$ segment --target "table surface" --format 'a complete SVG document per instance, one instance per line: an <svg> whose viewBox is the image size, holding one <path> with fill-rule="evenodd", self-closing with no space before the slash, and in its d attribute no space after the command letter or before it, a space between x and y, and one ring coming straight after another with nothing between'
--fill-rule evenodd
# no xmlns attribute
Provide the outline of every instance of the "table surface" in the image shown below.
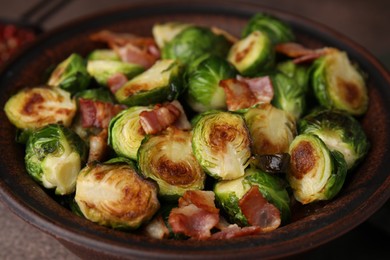
<svg viewBox="0 0 390 260"><path fill-rule="evenodd" d="M390 65L390 33L389 29L390 21L390 0L330 0L324 1L300 0L291 1L283 0L263 0L261 1L253 1L271 7L297 14L315 21L325 24L347 36L367 49L375 56L389 69ZM365 222L348 233L318 248L298 256L291 257L290 259L340 259L344 258L367 259L390 259L390 203L388 203ZM0 259L80 259L59 243L52 237L29 225L8 210L4 204L0 203ZM50 30L74 19L119 5L131 2L131 0L78 0L69 2L39 25L46 31ZM18 19L30 7L39 2L38 0L14 0L10 1L0 0L0 17L14 20Z"/></svg>

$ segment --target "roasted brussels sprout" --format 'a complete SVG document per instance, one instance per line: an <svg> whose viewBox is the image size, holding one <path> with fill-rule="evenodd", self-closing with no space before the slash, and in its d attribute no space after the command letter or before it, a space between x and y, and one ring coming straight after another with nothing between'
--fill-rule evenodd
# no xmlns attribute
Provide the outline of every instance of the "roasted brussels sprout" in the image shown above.
<svg viewBox="0 0 390 260"><path fill-rule="evenodd" d="M265 103L249 109L244 113L244 118L252 138L252 153L260 155L282 153L288 152L289 146L296 134L296 127L294 118L291 115L284 111L274 107L270 104Z"/></svg>
<svg viewBox="0 0 390 260"><path fill-rule="evenodd" d="M171 41L174 37L185 29L193 25L190 24L177 22L168 22L166 23L159 23L154 25L152 29L153 36L155 41L157 45L160 49L163 49L166 44Z"/></svg>
<svg viewBox="0 0 390 260"><path fill-rule="evenodd" d="M33 132L29 137L26 146L25 162L27 171L34 179L46 188L51 189L55 188L55 193L59 195L72 194L75 190L76 180L82 165L86 161L87 149L85 143L72 131L68 128L58 124L50 124Z"/></svg>
<svg viewBox="0 0 390 260"><path fill-rule="evenodd" d="M122 156L136 160L137 158L137 153L145 134L140 123L140 118L139 114L143 111L148 111L152 109L146 107L138 106L134 106L136 107L131 107L121 112L113 118L110 122L108 130L108 143L119 156Z"/></svg>
<svg viewBox="0 0 390 260"><path fill-rule="evenodd" d="M283 73L290 78L291 78L295 79L296 83L297 83L299 88L304 90L305 92L308 91L310 75L309 70L310 72L309 67L303 65L297 64L296 64L291 60L277 64L277 68L278 70Z"/></svg>
<svg viewBox="0 0 390 260"><path fill-rule="evenodd" d="M113 159L104 163L91 163L81 170L77 180L75 199L83 215L88 219L99 224L120 229L128 229L132 230L137 228L142 224L150 220L159 208L160 205L157 196L158 188L153 182L143 179L137 172L134 166L129 161Z"/></svg>
<svg viewBox="0 0 390 260"><path fill-rule="evenodd" d="M124 75L129 79L133 78L144 71L143 67L139 65L120 61L108 60L90 60L87 64L87 71L99 84L103 86L107 86L107 82L109 78L118 73L122 73Z"/></svg>
<svg viewBox="0 0 390 260"><path fill-rule="evenodd" d="M86 66L85 60L81 56L77 54L72 54L58 65L51 74L49 79L47 83L49 86L58 87L71 93L72 94L87 88L90 82L90 76L87 71Z"/></svg>
<svg viewBox="0 0 390 260"><path fill-rule="evenodd" d="M367 153L370 145L366 135L359 122L354 118L345 112L332 110L322 110L311 113L298 122L298 128L300 133L310 134L314 134L321 138L330 150L336 150L342 153L347 163L348 169L353 168Z"/></svg>
<svg viewBox="0 0 390 260"><path fill-rule="evenodd" d="M178 198L184 194L186 190L200 190L204 188L205 174L195 157L192 150L191 143L192 136L191 132L181 130L171 127L160 134L147 136L143 141L138 151L138 164L142 174L146 177L155 180L159 187L159 195L168 198Z"/></svg>
<svg viewBox="0 0 390 260"><path fill-rule="evenodd" d="M182 80L182 69L178 62L174 60L159 60L151 68L132 79L120 88L115 94L116 99L120 102L129 106L147 105L159 103L176 99L181 92L183 87Z"/></svg>
<svg viewBox="0 0 390 260"><path fill-rule="evenodd" d="M330 151L322 140L315 135L307 134L303 134L296 137L291 144L289 152L290 156L290 170L288 171L287 178L293 191L295 199L303 204L307 204L315 201L332 199L340 190L344 183L347 171L347 164L342 153L336 151Z"/></svg>
<svg viewBox="0 0 390 260"><path fill-rule="evenodd" d="M243 118L239 115L228 112L216 111L210 111L202 114L196 119L196 123L193 129L192 145L195 156L205 171L214 178L224 180L231 180L243 176L248 165L251 154L250 147L250 137Z"/></svg>
<svg viewBox="0 0 390 260"><path fill-rule="evenodd" d="M368 107L369 98L368 97L365 81L362 75L350 61L346 53L335 49L330 49L326 55L314 61L311 78L311 83L313 87L315 96L321 105L327 108L331 108L343 110L352 115L361 115L365 113Z"/></svg>
<svg viewBox="0 0 390 260"><path fill-rule="evenodd" d="M244 38L234 44L231 48L228 54L228 61L231 62L240 73L240 74L244 76L251 77L260 75L264 74L270 70L274 66L275 54L274 49L267 35L263 34L263 32L255 31L250 34Z"/></svg>
<svg viewBox="0 0 390 260"><path fill-rule="evenodd" d="M87 59L88 61L97 60L108 60L117 61L121 61L120 57L119 56L114 50L110 49L98 49L93 51L88 55Z"/></svg>
<svg viewBox="0 0 390 260"><path fill-rule="evenodd" d="M204 54L212 54L223 57L227 57L226 56L232 44L222 35L217 35L212 32L210 28L205 27L193 26L189 26L176 35L172 40L165 44L162 50L161 54L163 59L176 59L185 64L189 64L193 60Z"/></svg>
<svg viewBox="0 0 390 260"><path fill-rule="evenodd" d="M296 119L301 117L305 111L306 107L306 101L307 89L302 85L298 85L295 79L291 78L280 72L278 72L271 76L272 81L274 90L274 97L271 103L276 107L285 111L289 113Z"/></svg>
<svg viewBox="0 0 390 260"><path fill-rule="evenodd" d="M279 177L269 174L255 168L250 168L246 170L245 175L236 179L227 181L220 181L215 184L214 189L215 196L218 203L227 214L232 222L237 223L242 226L248 225L247 219L240 209L239 202L252 186L257 186L259 190L266 200L278 208L281 214L281 219L283 224L287 223L290 218L290 199L286 188L287 184Z"/></svg>
<svg viewBox="0 0 390 260"><path fill-rule="evenodd" d="M268 36L273 44L276 44L286 42L290 42L294 40L294 35L291 28L284 22L275 17L271 16L272 15L262 13L258 13L251 18L248 23L245 27L242 33L242 37L245 37L255 31L260 31Z"/></svg>
<svg viewBox="0 0 390 260"><path fill-rule="evenodd" d="M187 99L192 109L197 112L204 112L213 109L226 109L226 99L224 90L219 85L220 80L236 77L236 69L224 59L217 56L210 56L201 62L193 72L189 74L188 81Z"/></svg>
<svg viewBox="0 0 390 260"><path fill-rule="evenodd" d="M71 98L69 93L60 89L53 89L46 87L34 87L36 88L23 89L9 99L6 103L4 109L7 116L11 123L15 125L17 128L24 129L36 129L52 123L60 123L66 126L70 125L77 109L76 102Z"/></svg>

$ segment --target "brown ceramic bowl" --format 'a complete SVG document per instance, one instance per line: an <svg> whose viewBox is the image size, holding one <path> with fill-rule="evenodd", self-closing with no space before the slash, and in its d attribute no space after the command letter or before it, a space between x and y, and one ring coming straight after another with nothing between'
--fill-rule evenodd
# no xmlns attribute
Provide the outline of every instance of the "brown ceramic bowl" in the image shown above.
<svg viewBox="0 0 390 260"><path fill-rule="evenodd" d="M54 237L73 252L82 257L103 256L123 258L216 258L277 258L299 253L325 243L349 231L367 219L386 202L390 195L390 179L389 174L390 162L389 143L390 133L390 81L389 74L366 50L339 34L323 26L293 15L272 10L258 5L215 0L206 2L190 3L183 1L164 3L160 2L137 4L74 22L45 35L32 46L14 59L4 70L0 80L0 103L3 108L7 99L21 88L41 84L46 69L51 65L56 64L73 52L85 55L97 46L88 39L88 34L104 29L127 32L142 35L150 35L153 23L173 20L204 25L215 25L237 35L254 12L264 11L283 19L292 26L300 42L311 47L327 45L347 51L351 59L357 62L368 75L368 84L370 103L368 112L361 121L372 145L370 152L362 164L348 176L345 185L339 195L331 202L293 209L293 219L291 223L272 232L255 236L223 241L192 241L156 240L99 226L75 215L59 204L27 175L24 165L24 148L14 142L15 130L1 111L0 140L2 154L0 158L0 197L12 211L26 221Z"/></svg>

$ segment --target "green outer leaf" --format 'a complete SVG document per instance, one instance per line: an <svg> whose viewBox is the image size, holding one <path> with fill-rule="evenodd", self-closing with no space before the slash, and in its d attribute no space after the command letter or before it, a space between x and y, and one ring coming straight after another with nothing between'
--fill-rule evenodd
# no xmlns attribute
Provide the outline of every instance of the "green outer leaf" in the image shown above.
<svg viewBox="0 0 390 260"><path fill-rule="evenodd" d="M107 88L103 87L101 88L91 89L87 89L76 93L74 96L76 98L80 98L87 99L95 101L99 101L111 103L115 103L116 100L115 99L112 94Z"/></svg>
<svg viewBox="0 0 390 260"><path fill-rule="evenodd" d="M313 91L317 99L321 106L323 106L327 108L331 108L334 106L327 89L326 76L326 67L325 58L321 57L314 62L312 66L311 84L313 88Z"/></svg>
<svg viewBox="0 0 390 260"><path fill-rule="evenodd" d="M348 166L344 158L343 154L337 151L332 151L331 154L332 157L334 162L334 168L335 168L333 172L329 178L327 183L324 188L324 193L327 199L329 199L329 200L333 198L338 194L342 187L344 183L347 173Z"/></svg>

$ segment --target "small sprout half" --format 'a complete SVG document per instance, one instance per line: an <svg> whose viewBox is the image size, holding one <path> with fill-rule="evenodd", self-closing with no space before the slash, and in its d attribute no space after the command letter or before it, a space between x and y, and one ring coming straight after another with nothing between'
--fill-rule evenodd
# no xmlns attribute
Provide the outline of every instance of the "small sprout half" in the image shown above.
<svg viewBox="0 0 390 260"><path fill-rule="evenodd" d="M272 68L274 64L274 60L275 56L274 49L268 37L264 34L258 31L255 31L250 34L244 38L234 44L231 48L228 55L228 61L231 62L240 73L241 75L251 77L263 74Z"/></svg>
<svg viewBox="0 0 390 260"><path fill-rule="evenodd" d="M8 118L17 128L26 129L34 129L42 127L49 124L58 123L68 126L72 123L73 117L75 116L77 108L75 100L71 98L69 93L60 89L53 89L46 87L34 87L36 88L23 89L9 99L5 105L4 109Z"/></svg>
<svg viewBox="0 0 390 260"><path fill-rule="evenodd" d="M245 226L249 224L240 207L239 202L250 189L254 186L256 186L265 199L276 207L281 212L281 220L283 224L288 222L291 214L290 209L290 199L286 188L286 184L278 177L264 172L255 168L246 169L245 175L237 179L226 181L218 181L214 187L214 190L217 202L227 214L232 222L237 223L242 226Z"/></svg>
<svg viewBox="0 0 390 260"><path fill-rule="evenodd" d="M30 135L26 145L26 151L25 158L26 168L29 174L38 182L46 188L50 189L55 188L55 193L59 195L72 194L75 190L76 180L82 165L86 159L87 149L85 143L81 140L79 136L69 129L61 125L55 124L51 124L37 130Z"/></svg>
<svg viewBox="0 0 390 260"><path fill-rule="evenodd" d="M119 102L129 106L146 105L161 103L165 101L175 100L182 91L183 84L182 83L182 69L179 63L175 60L159 60L150 68L126 83L119 90L115 92L115 97Z"/></svg>
<svg viewBox="0 0 390 260"><path fill-rule="evenodd" d="M113 149L117 155L125 157L136 160L139 147L140 147L141 143L145 136L145 133L141 125L140 120L140 113L143 111L148 111L152 110L146 107L138 106L134 106L136 107L131 107L121 112L113 118L110 122L108 130L108 143Z"/></svg>
<svg viewBox="0 0 390 260"><path fill-rule="evenodd" d="M219 86L219 82L224 79L230 78L234 78L236 74L235 68L224 59L217 56L210 56L202 61L193 72L189 74L188 81L188 92L187 97L189 104L194 111L201 112L213 109L226 109L226 101L225 92L223 88Z"/></svg>
<svg viewBox="0 0 390 260"><path fill-rule="evenodd" d="M119 229L125 229L132 230L137 229L140 225L149 221L158 210L160 205L157 196L157 186L153 182L145 180L136 172L135 167L124 162L114 161L103 163L92 163L83 168L78 176L77 181L75 200L83 215L88 219L99 224Z"/></svg>
<svg viewBox="0 0 390 260"><path fill-rule="evenodd" d="M303 204L307 204L313 202L321 200L330 200L340 191L345 179L347 171L347 165L343 156L340 152L336 151L331 152L320 138L314 135L308 134L303 134L296 137L290 146L290 169L288 172L287 178L291 186L295 198Z"/></svg>
<svg viewBox="0 0 390 260"><path fill-rule="evenodd" d="M311 113L298 122L299 132L302 133L309 134L314 134L321 138L330 150L337 150L343 154L348 166L348 169L352 169L367 153L370 145L366 135L359 122L354 118L345 112L332 110L322 110Z"/></svg>
<svg viewBox="0 0 390 260"><path fill-rule="evenodd" d="M244 38L254 31L260 31L263 33L267 34L273 44L276 44L285 42L289 42L293 41L295 37L289 25L275 17L271 16L272 15L262 13L258 13L251 18L241 34Z"/></svg>
<svg viewBox="0 0 390 260"><path fill-rule="evenodd" d="M240 115L227 112L214 111L204 113L197 117L193 132L192 145L195 156L205 171L214 178L224 180L231 180L243 176L248 165L251 154L250 147L250 137L244 121Z"/></svg>
<svg viewBox="0 0 390 260"><path fill-rule="evenodd" d="M265 103L249 109L244 113L244 118L252 138L252 152L255 154L260 155L282 153L288 152L289 146L296 134L295 120L291 115L284 111L274 107L270 104Z"/></svg>
<svg viewBox="0 0 390 260"><path fill-rule="evenodd" d="M110 78L111 77L118 73L125 75L129 79L130 79L136 76L144 71L143 67L139 65L120 61L110 60L89 60L87 64L87 71L99 84L103 86L107 86L107 83Z"/></svg>
<svg viewBox="0 0 390 260"><path fill-rule="evenodd" d="M54 87L58 87L69 92L73 94L74 93L86 89L88 86L90 81L90 77L87 71L86 66L85 60L81 56L77 54L72 54L58 65L51 74L47 84Z"/></svg>
<svg viewBox="0 0 390 260"><path fill-rule="evenodd" d="M205 174L195 157L192 150L191 143L192 132L185 131L170 127L159 135L153 135L146 137L143 141L138 153L138 164L142 174L147 178L150 178L156 181L159 187L159 195L168 198L178 198L184 194L186 190L200 190L204 188Z"/></svg>
<svg viewBox="0 0 390 260"><path fill-rule="evenodd" d="M331 49L321 58L316 60L313 66L313 70L311 78L311 83L313 86L315 96L321 105L327 108L332 108L345 111L352 115L361 115L365 113L368 107L368 97L366 84L362 75L350 61L346 53L335 49Z"/></svg>

